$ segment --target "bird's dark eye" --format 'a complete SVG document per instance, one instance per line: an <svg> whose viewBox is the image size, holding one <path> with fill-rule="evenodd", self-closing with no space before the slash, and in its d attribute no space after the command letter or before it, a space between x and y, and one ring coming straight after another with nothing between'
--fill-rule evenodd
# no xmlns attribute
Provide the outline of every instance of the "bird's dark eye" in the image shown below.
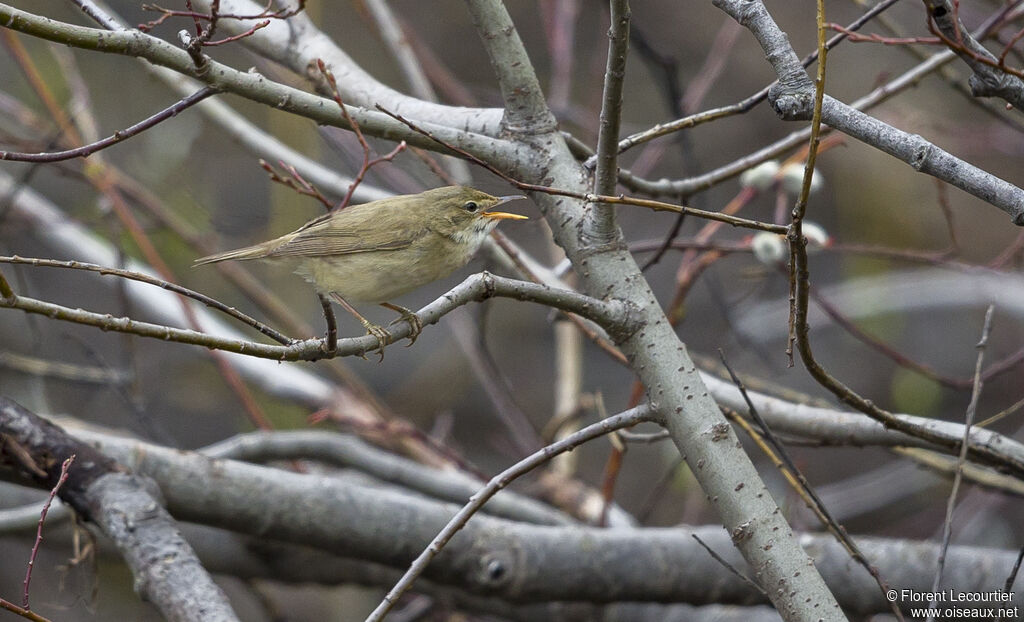
<svg viewBox="0 0 1024 622"><path fill-rule="evenodd" d="M473 212L477 211L479 206L476 202L472 201L467 201L463 207L469 212Z"/></svg>

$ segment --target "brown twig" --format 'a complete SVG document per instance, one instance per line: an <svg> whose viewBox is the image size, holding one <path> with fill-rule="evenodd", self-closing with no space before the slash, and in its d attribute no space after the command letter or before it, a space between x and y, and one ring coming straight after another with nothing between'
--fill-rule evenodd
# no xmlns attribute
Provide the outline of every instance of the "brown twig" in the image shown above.
<svg viewBox="0 0 1024 622"><path fill-rule="evenodd" d="M318 58L316 62L319 70L329 85L332 97L338 106L341 113L351 127L363 151L363 161L361 166L346 194L341 201L334 209L338 210L343 209L348 205L355 190L362 181L369 170L375 165L386 161L390 162L396 156L406 148L406 142L402 141L388 154L375 158L371 158L372 150L365 138L358 123L351 117L340 95L335 77L323 60Z"/></svg>
<svg viewBox="0 0 1024 622"><path fill-rule="evenodd" d="M45 519L54 498L67 479L69 469L75 458L75 454L71 454L68 458L63 461L60 474L57 481L50 491L47 499L40 513L35 540L30 555L23 584L22 607L26 610L30 610L29 599L30 583L36 559L43 537L42 532Z"/></svg>
<svg viewBox="0 0 1024 622"><path fill-rule="evenodd" d="M793 210L793 223L787 236L790 248L790 344L786 351L791 357L794 343L807 370L820 385L834 394L840 401L865 414L887 427L945 447L959 447L963 442L940 434L897 416L883 409L854 391L829 373L815 357L809 339L808 309L810 284L806 242L801 233L801 224L806 206L813 169L813 158L809 156L800 198ZM971 443L967 442L969 455L983 459L990 463L1004 466L1016 473L1024 473L1024 464L1003 454L993 447ZM816 141L820 128L820 113L824 82L824 57L819 65L814 112L812 119L812 141ZM819 51L823 48L824 29L819 22ZM813 156L816 142L812 142L811 156ZM822 0L818 0L820 17Z"/></svg>
<svg viewBox="0 0 1024 622"><path fill-rule="evenodd" d="M994 312L994 306L990 305L987 309L984 318L981 336L976 346L977 353L974 378L974 384L970 400L965 415L963 440L961 442L952 486L948 497L942 529L942 539L932 591L938 591L949 545L951 540L953 512L956 505L956 500L963 477L963 472L970 444L970 432L975 418L978 402L983 384L982 377L982 368L985 352L991 331Z"/></svg>
<svg viewBox="0 0 1024 622"><path fill-rule="evenodd" d="M272 182L279 183L300 194L317 199L329 212L335 205L310 182L305 179L294 167L282 161L277 162L287 173L287 175L282 175L276 171L273 166L261 158L258 163L267 173L269 178Z"/></svg>
<svg viewBox="0 0 1024 622"><path fill-rule="evenodd" d="M215 21L219 19L229 19L241 21L246 21L266 18L271 19L286 19L304 10L306 0L298 0L295 7L289 9L285 8L270 12L274 0L268 0L262 12L250 15L244 15L228 13L203 13L190 10L184 11L167 9L157 5L143 4L141 9L161 13L161 17L146 24L137 26L139 30L146 32L171 17L188 17L196 21Z"/></svg>
<svg viewBox="0 0 1024 622"><path fill-rule="evenodd" d="M937 37L887 37L875 33L867 34L856 33L845 27L836 23L829 23L825 26L830 30L844 34L851 43L869 42L880 43L886 45L905 45L916 44L939 45L943 42Z"/></svg>
<svg viewBox="0 0 1024 622"><path fill-rule="evenodd" d="M78 261L63 261L15 256L0 256L0 263L69 269L93 272L103 275L109 275L152 285L192 299L221 312L257 330L268 337L284 345L292 343L293 339L226 304L195 291L176 284L141 273L128 270L106 267Z"/></svg>
<svg viewBox="0 0 1024 622"><path fill-rule="evenodd" d="M30 153L6 151L0 151L0 160L43 163L58 162L79 157L84 158L96 152L128 139L141 133L178 114L184 110L217 93L217 90L211 87L204 87L174 104L138 123L119 131L108 137L98 141L71 149L53 152Z"/></svg>
<svg viewBox="0 0 1024 622"><path fill-rule="evenodd" d="M203 44L204 47L212 47L231 43L245 38L250 36L257 31L267 26L272 22L269 20L265 20L256 24L247 30L241 33L221 39L212 41L205 41Z"/></svg>
<svg viewBox="0 0 1024 622"><path fill-rule="evenodd" d="M847 533L845 529L833 516L789 455L784 446L771 430L750 399L745 386L732 369L721 350L719 351L720 358L733 383L740 392L746 404L750 416L760 428L760 434L755 430L736 413L732 413L731 419L746 431L775 465L786 477L818 519L847 551L851 557L871 574L884 595L889 591L889 585L881 576L875 566L870 563ZM902 614L894 601L887 599L897 619L903 620Z"/></svg>
<svg viewBox="0 0 1024 622"><path fill-rule="evenodd" d="M754 580L742 573L704 542L700 537L695 534L690 535L705 549L712 558L719 563L731 573L739 578L748 585L767 599L769 594L757 583Z"/></svg>
<svg viewBox="0 0 1024 622"><path fill-rule="evenodd" d="M0 597L0 608L11 612L33 622L52 622L49 619L27 609L18 606Z"/></svg>
<svg viewBox="0 0 1024 622"><path fill-rule="evenodd" d="M691 214L695 216L724 222L731 225L783 234L788 229L783 226L731 216L715 212L693 208L655 200L643 199L621 195L616 196L584 193L523 182L515 179L474 155L452 144L438 138L428 131L418 126L401 115L390 111L378 104L376 108L385 114L397 120L417 132L484 168L518 188L523 190L573 198L590 203L622 204L643 207L656 211Z"/></svg>

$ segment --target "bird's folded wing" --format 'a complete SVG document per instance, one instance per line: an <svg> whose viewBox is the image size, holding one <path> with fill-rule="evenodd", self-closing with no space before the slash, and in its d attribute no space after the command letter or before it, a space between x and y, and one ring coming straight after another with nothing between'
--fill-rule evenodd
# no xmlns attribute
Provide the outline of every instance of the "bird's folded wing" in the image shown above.
<svg viewBox="0 0 1024 622"><path fill-rule="evenodd" d="M314 257L399 249L409 247L419 232L375 228L370 231L357 231L343 223L327 220L302 229L267 253L267 257Z"/></svg>

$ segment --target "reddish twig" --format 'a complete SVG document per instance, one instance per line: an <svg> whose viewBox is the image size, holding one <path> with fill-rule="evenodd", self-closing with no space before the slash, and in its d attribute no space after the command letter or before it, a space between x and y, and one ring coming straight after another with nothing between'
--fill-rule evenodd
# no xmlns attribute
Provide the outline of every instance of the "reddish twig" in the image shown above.
<svg viewBox="0 0 1024 622"><path fill-rule="evenodd" d="M386 155L371 159L372 150L361 130L360 126L350 115L340 95L335 77L322 59L317 59L317 67L329 85L332 97L338 106L342 114L351 127L363 151L363 162L345 196L335 209L343 209L348 205L355 190L362 181L370 168L384 161L390 161L406 148L406 142L402 141L390 152Z"/></svg>
<svg viewBox="0 0 1024 622"><path fill-rule="evenodd" d="M207 41L202 44L206 47L212 47L231 43L250 36L258 30L264 28L270 24L271 20L268 19L256 24L244 32L218 40L212 41Z"/></svg>
<svg viewBox="0 0 1024 622"><path fill-rule="evenodd" d="M142 121L101 140L71 149L54 152L28 153L0 151L0 160L45 163L62 161L80 157L84 158L96 152L135 136L178 114L184 110L217 93L217 90L211 87L205 87Z"/></svg>
<svg viewBox="0 0 1024 622"><path fill-rule="evenodd" d="M916 44L939 45L943 42L937 37L886 37L875 33L867 34L856 33L841 25L836 23L830 23L826 25L830 30L844 34L851 43L868 42L880 43L886 45L905 45Z"/></svg>
<svg viewBox="0 0 1024 622"><path fill-rule="evenodd" d="M1024 79L1024 70L1012 68L1004 64L1005 53L998 57L990 57L977 51L966 45L959 27L959 19L953 20L956 31L955 39L948 37L938 28L931 14L929 14L928 23L929 30L940 39L942 43L955 52L966 55L976 62L995 68L1014 76Z"/></svg>
<svg viewBox="0 0 1024 622"><path fill-rule="evenodd" d="M295 7L288 9L284 8L270 12L274 0L269 0L262 11L256 14L247 15L213 12L205 13L188 10L174 10L151 4L143 4L142 8L149 11L160 12L161 16L157 19L138 26L139 30L146 32L165 21L171 17L187 17L197 21L215 21L221 19L229 19L241 21L246 21L260 19L286 19L303 11L305 7L305 0L298 0Z"/></svg>
<svg viewBox="0 0 1024 622"><path fill-rule="evenodd" d="M275 170L273 166L261 158L258 163L268 174L270 181L282 184L296 192L303 195L312 197L318 200L329 212L333 207L333 203L317 189L314 185L303 178L294 167L282 161L277 162L286 172L288 176L282 175Z"/></svg>
<svg viewBox="0 0 1024 622"><path fill-rule="evenodd" d="M4 609L9 611L33 622L51 622L49 619L27 609L18 606L0 597L0 609Z"/></svg>
<svg viewBox="0 0 1024 622"><path fill-rule="evenodd" d="M438 138L401 115L390 111L378 104L375 108L402 123L413 130L482 167L520 189L529 192L538 192L551 195L569 197L590 203L603 203L628 205L642 207L655 211L691 214L698 217L725 222L731 225L783 234L788 231L787 227L733 216L716 212L678 205L666 202L619 195L605 195L586 193L523 182L512 177L480 158L448 142Z"/></svg>
<svg viewBox="0 0 1024 622"><path fill-rule="evenodd" d="M67 479L69 469L75 458L74 453L63 462L60 475L56 483L50 491L48 498L43 507L40 513L35 541L33 545L27 567L23 585L22 606L26 611L30 609L29 602L29 592L32 573L40 545L43 538L42 532L45 519L54 498Z"/></svg>

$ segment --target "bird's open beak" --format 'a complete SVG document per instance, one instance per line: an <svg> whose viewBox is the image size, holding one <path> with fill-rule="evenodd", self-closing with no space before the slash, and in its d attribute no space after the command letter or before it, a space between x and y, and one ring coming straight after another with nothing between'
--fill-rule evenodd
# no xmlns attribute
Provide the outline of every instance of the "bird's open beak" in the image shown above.
<svg viewBox="0 0 1024 622"><path fill-rule="evenodd" d="M499 220L503 219L524 220L529 217L521 215L504 212L493 212L489 211L482 214L482 215L492 219ZM521 195L502 196L492 208L505 203L515 200L526 199L527 197Z"/></svg>

